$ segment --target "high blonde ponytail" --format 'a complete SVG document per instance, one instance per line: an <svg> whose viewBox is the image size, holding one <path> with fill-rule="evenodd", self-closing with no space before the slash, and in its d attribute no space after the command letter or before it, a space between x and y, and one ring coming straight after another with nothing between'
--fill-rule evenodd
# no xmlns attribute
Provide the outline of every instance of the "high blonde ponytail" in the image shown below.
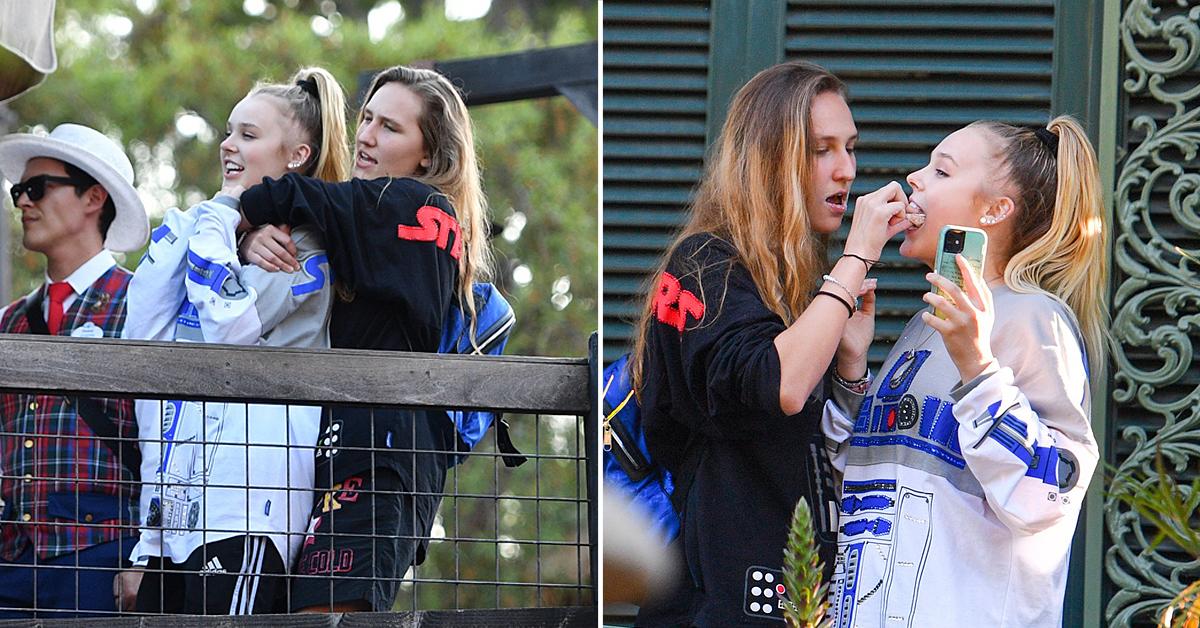
<svg viewBox="0 0 1200 628"><path fill-rule="evenodd" d="M301 143L308 143L312 148L312 152L301 172L306 175L332 182L347 181L350 177L350 147L347 137L345 92L333 75L319 66L300 69L292 78L289 84L260 84L250 91L251 95L266 94L282 100L286 111L299 126L302 134Z"/></svg>
<svg viewBox="0 0 1200 628"><path fill-rule="evenodd" d="M1003 141L1002 153L1008 167L1007 180L1018 189L1014 196L1018 209L1012 245L1004 274L1005 283L1014 291L1048 293L1065 302L1077 317L1091 365L1105 364L1109 340L1106 294L1108 278L1108 230L1105 220L1098 162L1094 151L1080 124L1069 116L1058 116L1046 127L1057 141L1038 138L1039 131L992 122L977 123L996 134Z"/></svg>
<svg viewBox="0 0 1200 628"><path fill-rule="evenodd" d="M345 181L350 178L351 150L347 139L346 110L346 99L343 89L331 73L319 67L301 69L293 78L293 82L312 80L318 88L320 111L319 137L315 138L320 148L310 176L333 182Z"/></svg>

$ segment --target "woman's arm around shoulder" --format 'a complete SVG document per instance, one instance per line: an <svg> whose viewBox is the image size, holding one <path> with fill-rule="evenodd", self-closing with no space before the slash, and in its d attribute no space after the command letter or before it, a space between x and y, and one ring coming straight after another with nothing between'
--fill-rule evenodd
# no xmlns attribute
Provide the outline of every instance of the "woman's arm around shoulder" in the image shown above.
<svg viewBox="0 0 1200 628"><path fill-rule="evenodd" d="M275 180L269 178L242 194L241 210L251 224L280 223L309 226L322 237L339 282L356 290L378 291L381 298L399 298L412 291L408 279L423 284L431 279L449 284L456 272L456 261L461 251L460 232L453 208L447 198L431 186L411 178L352 179L346 182L332 183L293 174Z"/></svg>

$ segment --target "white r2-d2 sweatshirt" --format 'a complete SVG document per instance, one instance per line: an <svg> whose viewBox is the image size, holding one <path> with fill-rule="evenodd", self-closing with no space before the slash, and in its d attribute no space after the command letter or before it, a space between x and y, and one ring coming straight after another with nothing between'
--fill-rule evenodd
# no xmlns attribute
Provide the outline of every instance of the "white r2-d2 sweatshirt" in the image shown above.
<svg viewBox="0 0 1200 628"><path fill-rule="evenodd" d="M158 555L180 564L201 545L240 535L266 536L271 538L285 565L291 565L308 527L313 500L314 452L320 428L321 408L310 406L181 401L139 400L135 402L142 456L141 536L130 557L136 563ZM300 271L269 273L253 266L242 267L237 258L235 229L241 218L235 199L219 196L185 211L168 210L131 282L124 338L327 349L332 290L328 261L316 235L299 227L293 231Z"/></svg>
<svg viewBox="0 0 1200 628"><path fill-rule="evenodd" d="M1099 456L1091 428L1088 365L1075 318L1061 302L1045 294L1018 294L999 283L992 287L996 319L990 343L998 364L964 386L939 334L915 316L908 324L863 398L839 388L827 405L822 422L834 468L842 473L838 552L830 593L834 627L926 628L976 626L995 628L1059 627L1061 621L1070 546L1083 498Z"/></svg>

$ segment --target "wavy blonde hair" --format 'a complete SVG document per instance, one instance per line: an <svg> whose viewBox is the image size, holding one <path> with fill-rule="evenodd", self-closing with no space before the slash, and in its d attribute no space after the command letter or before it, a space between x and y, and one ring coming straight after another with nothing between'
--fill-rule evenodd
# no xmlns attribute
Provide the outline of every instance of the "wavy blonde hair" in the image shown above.
<svg viewBox="0 0 1200 628"><path fill-rule="evenodd" d="M730 243L747 269L765 305L789 325L809 306L812 290L826 266L826 236L814 232L809 223L805 192L809 185L813 153L809 136L813 101L820 95L831 91L845 97L846 87L838 78L821 67L805 62L787 62L762 70L739 90L731 102L721 133L710 154L706 168L690 206L690 218L674 240L650 281L657 281L678 245L693 234L710 233ZM653 288L651 284L636 330L631 369L635 390L641 390L648 330L653 316Z"/></svg>
<svg viewBox="0 0 1200 628"><path fill-rule="evenodd" d="M992 121L980 121L969 125L989 131L998 140L1000 157L1005 167L1002 177L1017 208L1010 249L1001 253L1009 257L1004 272L1005 285L1018 292L1048 294L1064 302L1077 317L1091 365L1104 365L1110 339L1106 293L1108 278L1108 238L1097 157L1082 127L1071 116L1058 116L1045 127L1059 139L1056 152L1031 129Z"/></svg>
<svg viewBox="0 0 1200 628"><path fill-rule="evenodd" d="M472 342L474 343L476 313L472 289L474 282L485 282L491 279L493 264L488 238L490 233L487 217L488 205L482 187L479 161L476 154L472 122L462 96L447 78L433 70L401 66L395 66L376 73L367 92L358 116L358 124L362 124L366 105L379 88L390 82L398 82L412 91L423 103L418 123L431 165L411 176L438 189L449 198L455 210L460 227L464 254L460 256L458 293L460 305L469 315Z"/></svg>
<svg viewBox="0 0 1200 628"><path fill-rule="evenodd" d="M300 173L332 182L347 181L350 177L351 152L347 133L346 118L347 110L344 90L331 73L321 67L308 67L298 71L287 84L259 83L250 91L249 96L264 94L275 97L285 105L281 110L295 121L304 135L300 142L311 145L312 151ZM301 83L308 81L315 87L317 94L313 96Z"/></svg>

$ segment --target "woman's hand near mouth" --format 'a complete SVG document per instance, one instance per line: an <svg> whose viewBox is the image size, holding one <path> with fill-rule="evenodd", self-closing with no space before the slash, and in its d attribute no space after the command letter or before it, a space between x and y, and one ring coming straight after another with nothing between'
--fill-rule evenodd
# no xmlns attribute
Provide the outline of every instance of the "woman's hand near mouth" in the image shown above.
<svg viewBox="0 0 1200 628"><path fill-rule="evenodd" d="M844 252L872 259L878 259L884 245L888 239L908 228L909 224L905 213L909 203L901 185L894 181L875 191L860 197L856 200L850 231L847 237Z"/></svg>

